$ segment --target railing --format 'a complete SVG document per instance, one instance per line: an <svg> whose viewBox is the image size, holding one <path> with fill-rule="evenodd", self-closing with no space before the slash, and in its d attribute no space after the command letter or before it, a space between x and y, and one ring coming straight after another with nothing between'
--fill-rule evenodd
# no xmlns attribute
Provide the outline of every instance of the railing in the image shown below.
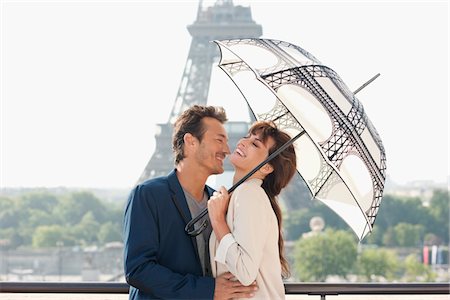
<svg viewBox="0 0 450 300"><path fill-rule="evenodd" d="M285 283L286 294L291 295L296 294L317 295L324 299L328 295L423 295L450 294L450 287L449 283ZM0 282L0 293L75 293L98 294L127 294L129 286L125 283L91 282Z"/></svg>

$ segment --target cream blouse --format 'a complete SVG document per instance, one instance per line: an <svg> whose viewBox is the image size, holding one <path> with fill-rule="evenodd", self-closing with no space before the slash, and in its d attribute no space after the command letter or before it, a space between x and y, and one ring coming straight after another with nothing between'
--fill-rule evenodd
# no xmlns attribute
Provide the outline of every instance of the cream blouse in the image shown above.
<svg viewBox="0 0 450 300"><path fill-rule="evenodd" d="M210 238L210 254L212 271L214 278L228 271L232 273L242 284L249 285L256 280L258 289L253 299L285 299L285 292L281 274L281 265L279 260L278 239L279 234L276 216L271 206L270 201L261 186L262 179L250 179L238 186L232 194L229 205L226 220L231 232L223 237L219 244L213 231Z"/></svg>

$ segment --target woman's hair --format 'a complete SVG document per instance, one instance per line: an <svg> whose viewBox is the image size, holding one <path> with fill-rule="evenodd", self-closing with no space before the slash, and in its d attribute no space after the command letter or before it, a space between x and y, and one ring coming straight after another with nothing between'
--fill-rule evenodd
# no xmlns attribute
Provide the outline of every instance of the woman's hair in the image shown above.
<svg viewBox="0 0 450 300"><path fill-rule="evenodd" d="M269 198L272 207L277 218L279 230L279 242L278 240L280 261L282 268L282 274L284 278L290 277L289 266L284 254L284 242L282 232L282 212L276 197L280 194L281 190L290 182L296 171L296 153L293 145L291 144L284 150L270 161L269 164L273 167L273 171L264 178L262 186ZM249 130L250 133L259 135L264 144L270 136L274 140L274 144L269 150L269 155L270 155L291 139L289 135L277 128L274 123L265 121L258 121L253 124Z"/></svg>
<svg viewBox="0 0 450 300"><path fill-rule="evenodd" d="M227 121L227 117L225 111L222 107L193 105L193 106L184 111L177 119L174 124L172 140L172 148L174 152L174 161L176 166L184 157L184 136L186 133L190 133L200 141L201 141L206 130L206 129L202 120L206 117L214 118L223 124Z"/></svg>

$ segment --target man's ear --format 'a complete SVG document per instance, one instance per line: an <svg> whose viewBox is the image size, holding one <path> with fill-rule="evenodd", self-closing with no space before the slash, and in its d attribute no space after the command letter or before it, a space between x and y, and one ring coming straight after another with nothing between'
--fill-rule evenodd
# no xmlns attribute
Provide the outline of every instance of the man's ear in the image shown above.
<svg viewBox="0 0 450 300"><path fill-rule="evenodd" d="M190 133L186 133L183 137L184 147L183 145L184 151L184 155L185 157L189 157L194 150L195 148L196 138Z"/></svg>
<svg viewBox="0 0 450 300"><path fill-rule="evenodd" d="M268 163L266 164L260 168L260 171L265 175L267 175L273 172L274 168L273 170L273 167Z"/></svg>
<svg viewBox="0 0 450 300"><path fill-rule="evenodd" d="M188 146L193 146L195 143L195 137L190 133L185 133L184 137L183 135L184 144Z"/></svg>

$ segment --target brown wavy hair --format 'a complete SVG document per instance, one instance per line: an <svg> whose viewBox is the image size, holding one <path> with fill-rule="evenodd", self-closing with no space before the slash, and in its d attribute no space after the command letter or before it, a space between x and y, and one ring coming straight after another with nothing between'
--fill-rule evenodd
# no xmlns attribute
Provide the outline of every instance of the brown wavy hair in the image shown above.
<svg viewBox="0 0 450 300"><path fill-rule="evenodd" d="M273 167L273 171L264 178L262 186L269 198L272 207L277 218L279 231L279 238L278 242L279 250L279 256L282 269L282 277L287 278L290 276L289 265L284 254L284 241L282 231L282 212L277 197L285 186L286 187L296 172L296 153L293 145L290 145L268 163ZM269 150L269 155L271 154L291 139L287 133L277 128L274 123L265 121L258 121L253 124L249 130L250 133L259 135L264 144L270 136L273 139L275 143Z"/></svg>

